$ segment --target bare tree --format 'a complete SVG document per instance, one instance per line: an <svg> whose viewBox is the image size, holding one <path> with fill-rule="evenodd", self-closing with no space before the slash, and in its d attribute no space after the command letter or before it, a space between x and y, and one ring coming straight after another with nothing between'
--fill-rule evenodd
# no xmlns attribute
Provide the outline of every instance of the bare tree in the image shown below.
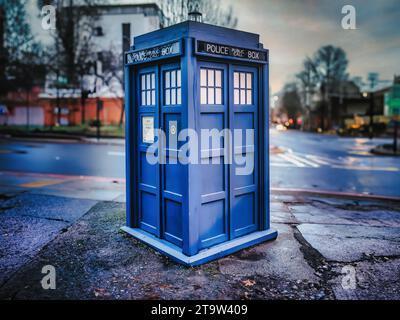
<svg viewBox="0 0 400 320"><path fill-rule="evenodd" d="M38 6L49 4L56 7L56 30L52 33L53 37L53 43L46 50L49 67L56 79L54 84L57 90L57 100L56 105L58 112L58 121L59 123L61 114L60 101L60 89L67 88L71 91L79 89L82 96L82 123L85 123L85 100L87 96L83 87L82 87L84 75L88 74L92 66L91 62L97 59L97 53L94 49L94 37L96 33L96 23L100 16L100 9L99 5L103 4L107 1L101 0L39 0Z"/></svg>
<svg viewBox="0 0 400 320"><path fill-rule="evenodd" d="M282 97L280 100L280 111L287 114L288 118L294 120L302 113L302 106L300 96L297 85L296 83L288 83L284 85Z"/></svg>
<svg viewBox="0 0 400 320"><path fill-rule="evenodd" d="M348 63L347 57L345 51L339 47L335 47L331 45L320 47L313 56L313 58L306 58L303 64L303 70L297 76L301 83L309 90L313 90L318 87L322 100L320 104L321 116L321 127L323 131L325 128L325 119L329 124L332 114L332 108L330 98L330 94L334 87L337 87L343 81L348 79L347 67Z"/></svg>
<svg viewBox="0 0 400 320"><path fill-rule="evenodd" d="M27 110L27 127L29 127L29 117L30 95L32 88L42 80L44 76L44 68L42 59L42 47L32 34L30 26L27 21L26 6L27 0L0 0L0 5L3 16L4 47L2 51L4 67L3 68L4 77L1 90L3 94L11 91L23 93Z"/></svg>
<svg viewBox="0 0 400 320"><path fill-rule="evenodd" d="M234 16L232 7L223 8L220 0L170 0L166 1L160 0L158 2L163 14L161 17L161 24L164 26L168 26L179 23L188 19L188 13L193 10L199 11L203 16L203 21L207 23L233 28L237 26L237 18Z"/></svg>

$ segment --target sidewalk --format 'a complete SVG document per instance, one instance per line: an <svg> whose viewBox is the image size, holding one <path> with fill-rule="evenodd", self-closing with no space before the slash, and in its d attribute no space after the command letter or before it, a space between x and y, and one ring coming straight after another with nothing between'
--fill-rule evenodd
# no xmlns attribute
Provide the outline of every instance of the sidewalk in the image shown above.
<svg viewBox="0 0 400 320"><path fill-rule="evenodd" d="M271 195L271 218L273 227L279 231L277 240L256 246L199 267L189 268L177 264L119 230L125 222L125 204L115 202L98 202L40 195L16 194L0 198L0 232L3 238L0 244L0 275L8 267L5 279L0 282L0 299L226 299L400 299L400 203L367 199L363 200L279 192ZM57 269L57 290L43 290L40 284L42 267L51 264ZM24 261L16 263L9 262L28 250L31 243L37 244ZM29 201L42 204L40 208L27 210L23 205ZM43 216L43 212L49 212L47 207L53 208L52 215ZM67 201L75 201L73 208ZM43 197L36 200L28 197ZM51 235L46 238L46 231Z"/></svg>

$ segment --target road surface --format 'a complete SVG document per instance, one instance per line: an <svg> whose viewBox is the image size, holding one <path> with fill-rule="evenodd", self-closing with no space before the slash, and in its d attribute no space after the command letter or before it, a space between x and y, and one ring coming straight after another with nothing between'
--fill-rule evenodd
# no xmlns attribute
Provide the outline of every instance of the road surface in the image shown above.
<svg viewBox="0 0 400 320"><path fill-rule="evenodd" d="M400 158L376 156L368 152L375 145L389 142L391 140L358 138L347 138L294 131L283 131L271 130L270 143L274 147L271 151L270 163L271 175L271 187L278 188L295 188L334 191L340 191L392 196L400 196ZM84 181L87 185L88 190L96 194L95 199L105 196L103 188L112 190L117 179L119 189L123 190L125 167L124 145L85 143L58 143L6 140L0 140L0 165L2 190L9 185L24 187L42 188L62 190L64 185L69 187L70 192L78 187L83 192ZM113 193L105 197L109 199L122 195L119 193ZM13 174L19 172L19 179L13 179ZM38 177L30 174L41 173ZM61 183L65 178L68 183ZM91 186L96 186L96 193ZM75 196L80 192L76 191Z"/></svg>

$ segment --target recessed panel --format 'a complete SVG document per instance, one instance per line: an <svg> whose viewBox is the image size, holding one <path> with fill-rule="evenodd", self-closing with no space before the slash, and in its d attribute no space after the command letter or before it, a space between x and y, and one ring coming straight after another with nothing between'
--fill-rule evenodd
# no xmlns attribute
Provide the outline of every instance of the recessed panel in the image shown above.
<svg viewBox="0 0 400 320"><path fill-rule="evenodd" d="M157 199L156 195L142 191L140 192L141 210L140 214L141 220L141 222L147 225L150 229L154 229L155 233L157 222L158 210ZM152 231L147 229L146 227L147 231Z"/></svg>
<svg viewBox="0 0 400 320"><path fill-rule="evenodd" d="M177 245L181 245L182 235L182 205L179 203L171 200L165 199L165 208L164 206L165 214L165 231L167 239Z"/></svg>
<svg viewBox="0 0 400 320"><path fill-rule="evenodd" d="M249 193L235 197L234 205L231 209L235 218L233 222L233 226L234 232L238 230L245 227L256 224L255 217L254 197L254 193Z"/></svg>
<svg viewBox="0 0 400 320"><path fill-rule="evenodd" d="M225 177L225 167L223 163L223 157L218 157L220 164L202 164L201 167L202 191L202 195L213 193L226 190L224 185Z"/></svg>
<svg viewBox="0 0 400 320"><path fill-rule="evenodd" d="M226 234L225 223L225 200L221 200L208 203L201 206L199 226L200 238L203 243L209 241L210 244L213 240L213 239L218 240L218 237L222 236L222 237Z"/></svg>
<svg viewBox="0 0 400 320"><path fill-rule="evenodd" d="M156 181L157 171L155 170L158 170L157 165L153 165L148 162L146 157L146 153L141 151L140 156L140 175L141 179L140 182L151 186L155 186L156 185Z"/></svg>

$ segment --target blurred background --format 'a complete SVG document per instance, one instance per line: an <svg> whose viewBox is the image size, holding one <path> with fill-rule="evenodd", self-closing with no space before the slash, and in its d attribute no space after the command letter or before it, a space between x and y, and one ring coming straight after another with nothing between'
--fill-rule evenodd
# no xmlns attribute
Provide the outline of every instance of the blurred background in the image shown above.
<svg viewBox="0 0 400 320"><path fill-rule="evenodd" d="M37 180L54 181L76 177L100 177L110 179L124 179L124 129L123 54L132 44L133 37L186 20L190 11L196 9L202 13L204 22L260 34L261 41L270 51L271 188L292 188L400 196L400 173L398 140L398 118L400 107L400 40L398 22L400 3L394 0L374 1L329 1L325 0L279 1L197 0L143 1L79 0L46 1L42 0L0 0L0 167L4 189L26 185L15 177L25 173L30 175L29 185L33 173L51 175ZM54 192L65 192L51 188L59 183L38 184ZM342 21L354 13L353 21L350 29ZM354 11L343 11L344 5L351 5Z"/></svg>

